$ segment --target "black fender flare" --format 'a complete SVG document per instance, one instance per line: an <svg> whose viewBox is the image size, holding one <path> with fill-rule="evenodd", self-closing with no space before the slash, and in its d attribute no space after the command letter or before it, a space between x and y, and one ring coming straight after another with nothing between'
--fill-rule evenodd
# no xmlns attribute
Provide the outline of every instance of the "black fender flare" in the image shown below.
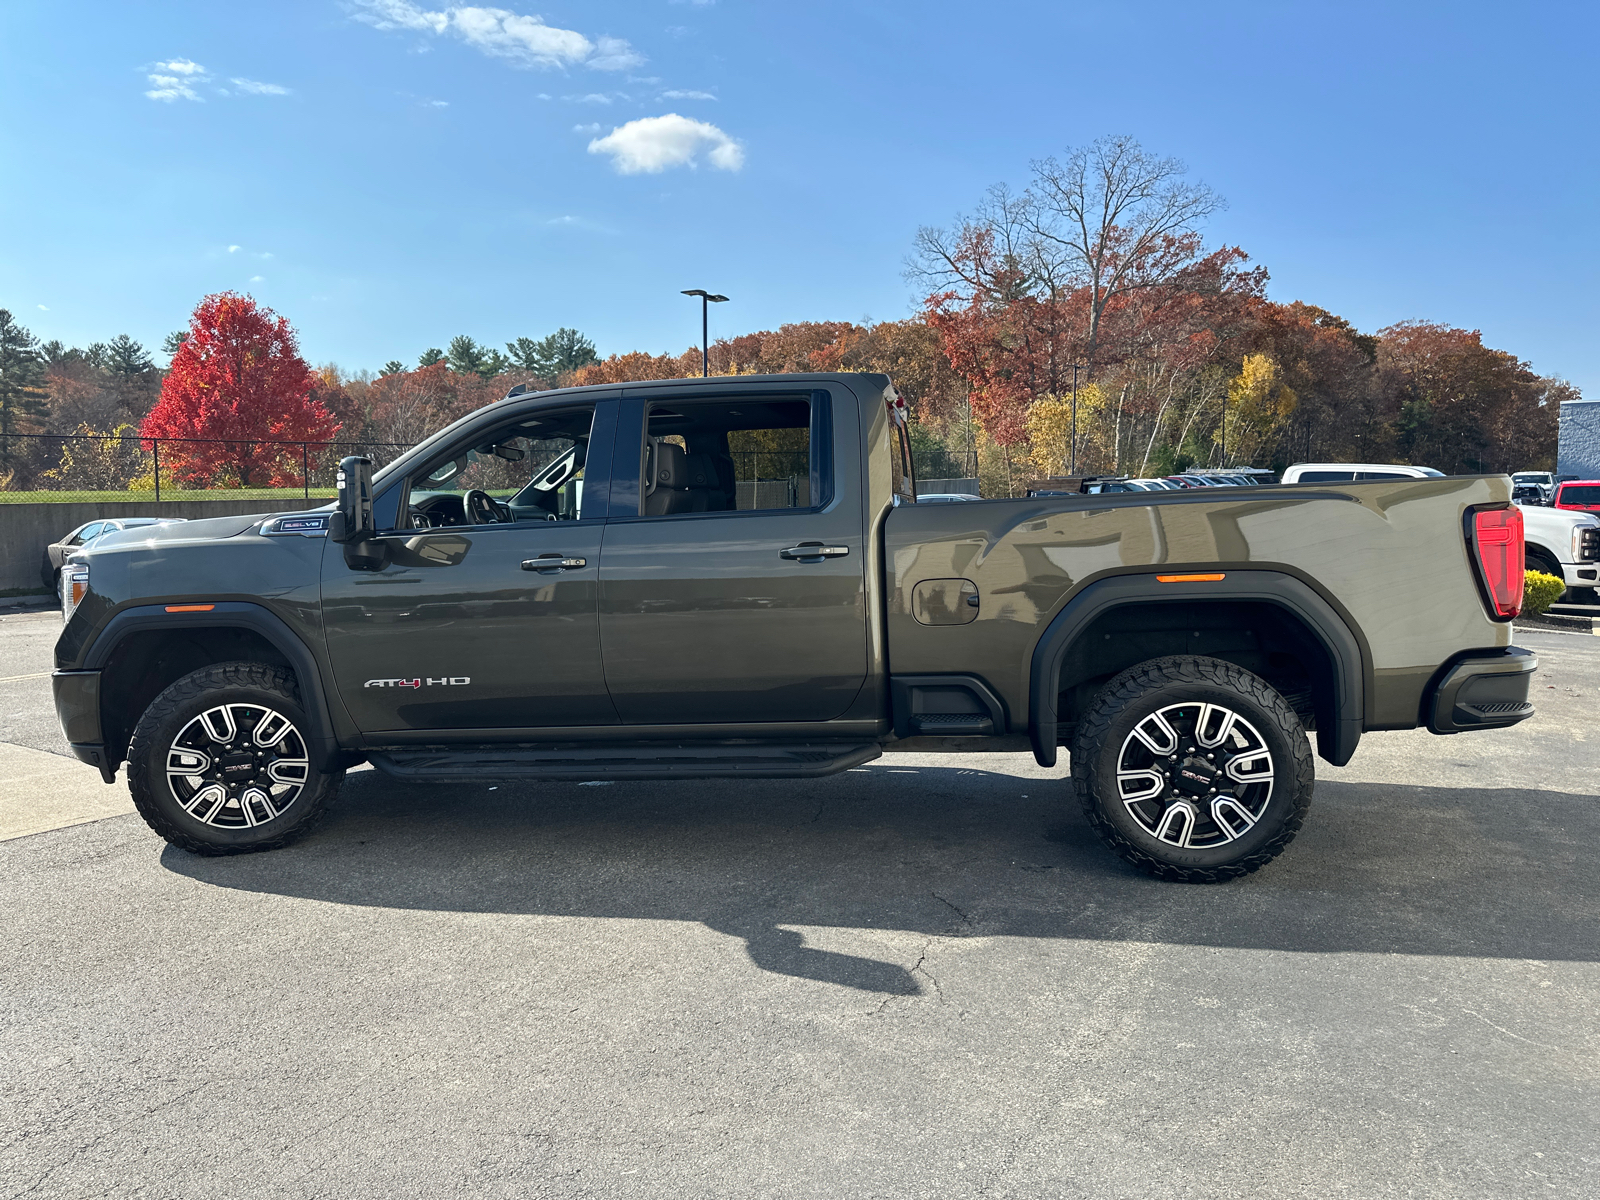
<svg viewBox="0 0 1600 1200"><path fill-rule="evenodd" d="M118 645L130 635L152 631L181 631L221 628L242 628L256 632L283 654L299 680L302 706L312 727L306 733L310 753L319 770L338 770L344 763L319 665L308 647L280 617L261 605L243 602L217 602L206 612L169 612L166 605L145 605L130 607L114 614L97 635L81 665L81 669L103 671Z"/></svg>
<svg viewBox="0 0 1600 1200"><path fill-rule="evenodd" d="M1284 572L1268 570L1224 570L1223 578L1211 581L1157 583L1154 571L1105 577L1086 586L1061 609L1035 645L1030 668L1029 733L1035 757L1041 766L1054 766L1057 759L1057 688L1063 660L1072 643L1099 617L1111 609L1128 604L1161 602L1254 601L1275 605L1296 618L1316 636L1333 666L1335 720L1330 728L1317 728L1318 755L1337 766L1350 762L1362 734L1366 684L1370 666L1364 648L1344 618L1306 582Z"/></svg>

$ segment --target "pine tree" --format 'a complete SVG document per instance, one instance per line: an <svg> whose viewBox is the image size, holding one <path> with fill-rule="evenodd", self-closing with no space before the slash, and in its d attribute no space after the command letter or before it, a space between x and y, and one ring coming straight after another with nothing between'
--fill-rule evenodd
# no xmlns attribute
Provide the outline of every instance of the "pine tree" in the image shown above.
<svg viewBox="0 0 1600 1200"><path fill-rule="evenodd" d="M479 344L470 335L460 335L451 339L445 358L452 370L460 374L476 374L483 378L492 378L507 369L511 364L502 354Z"/></svg>
<svg viewBox="0 0 1600 1200"><path fill-rule="evenodd" d="M536 340L528 337L520 337L507 345L511 360L516 366L539 375L542 379L553 382L563 375L599 361L594 343L572 328L563 327L544 338Z"/></svg>
<svg viewBox="0 0 1600 1200"><path fill-rule="evenodd" d="M404 364L397 360L390 360L383 365L380 372L380 376L389 376L404 373L406 370Z"/></svg>
<svg viewBox="0 0 1600 1200"><path fill-rule="evenodd" d="M0 461L8 470L21 452L21 447L13 443L8 435L33 430L46 413L46 396L42 386L44 373L36 337L16 322L8 310L0 309Z"/></svg>
<svg viewBox="0 0 1600 1200"><path fill-rule="evenodd" d="M154 368L151 358L141 344L122 333L105 346L106 370L119 380L135 380Z"/></svg>
<svg viewBox="0 0 1600 1200"><path fill-rule="evenodd" d="M445 356L443 352L437 348L427 348L418 359L418 368L426 368L434 365L444 360Z"/></svg>

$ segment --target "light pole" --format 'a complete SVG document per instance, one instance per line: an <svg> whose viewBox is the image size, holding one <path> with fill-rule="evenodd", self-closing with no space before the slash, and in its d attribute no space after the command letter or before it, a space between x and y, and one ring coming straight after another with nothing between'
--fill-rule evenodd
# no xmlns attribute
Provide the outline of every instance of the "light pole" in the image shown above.
<svg viewBox="0 0 1600 1200"><path fill-rule="evenodd" d="M723 295L709 293L702 289L687 289L681 293L690 296L696 296L702 299L702 369L703 377L708 377L708 302L726 302L729 298Z"/></svg>
<svg viewBox="0 0 1600 1200"><path fill-rule="evenodd" d="M1073 372L1071 399L1071 434L1069 472L1069 476L1076 475L1077 410L1077 396L1078 374L1083 365L1075 363L1070 365Z"/></svg>

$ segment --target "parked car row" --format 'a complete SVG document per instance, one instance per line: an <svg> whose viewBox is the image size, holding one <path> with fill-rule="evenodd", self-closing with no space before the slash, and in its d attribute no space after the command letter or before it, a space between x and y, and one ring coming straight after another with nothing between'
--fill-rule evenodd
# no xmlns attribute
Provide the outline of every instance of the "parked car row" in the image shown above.
<svg viewBox="0 0 1600 1200"><path fill-rule="evenodd" d="M1600 512L1600 480L1586 480L1570 475L1556 475L1550 472L1528 471L1513 473L1513 500L1519 504L1543 506L1572 511Z"/></svg>

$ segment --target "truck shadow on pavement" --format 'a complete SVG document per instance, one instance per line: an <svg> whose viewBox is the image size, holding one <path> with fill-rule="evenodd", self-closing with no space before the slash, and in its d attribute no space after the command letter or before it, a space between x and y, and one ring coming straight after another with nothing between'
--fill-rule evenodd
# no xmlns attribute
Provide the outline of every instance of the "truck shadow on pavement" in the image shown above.
<svg viewBox="0 0 1600 1200"><path fill-rule="evenodd" d="M916 995L923 990L913 967L809 947L797 926L912 931L932 937L1007 937L1110 940L1317 953L1351 952L1600 961L1600 880L1591 853L1600 832L1600 807L1587 797L1530 790L1479 790L1321 782L1305 831L1278 861L1242 881L1211 887L1159 883L1106 852L1090 831L1066 782L954 767L888 768L876 765L818 782L732 781L427 786L397 783L373 771L353 774L326 824L303 843L271 854L215 859L167 848L161 861L172 871L216 886L351 905L423 910L691 921L744 940L751 960L764 970L887 995Z"/></svg>

